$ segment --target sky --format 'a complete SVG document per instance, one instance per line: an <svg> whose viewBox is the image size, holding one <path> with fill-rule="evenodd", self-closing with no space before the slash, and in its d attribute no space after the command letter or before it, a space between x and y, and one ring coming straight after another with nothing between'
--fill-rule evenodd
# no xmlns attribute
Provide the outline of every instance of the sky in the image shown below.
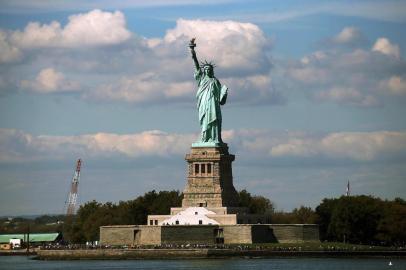
<svg viewBox="0 0 406 270"><path fill-rule="evenodd" d="M227 103L222 107L223 123L223 138L236 158L233 167L234 184L237 190L247 189L250 193L267 197L275 204L277 210L289 211L301 205L315 207L324 199L344 195L348 180L353 195L366 194L386 199L405 198L406 184L406 1L260 1L225 0L207 1L176 0L122 1L100 1L0 0L0 215L54 214L63 212L76 161L80 157L83 161L79 189L79 202L84 203L91 200L116 202L133 199L151 190L183 190L186 183L186 164L184 157L199 134L195 95L197 87L193 77L194 68L188 47L189 39L196 37L198 59L216 63L215 76L229 88Z"/></svg>

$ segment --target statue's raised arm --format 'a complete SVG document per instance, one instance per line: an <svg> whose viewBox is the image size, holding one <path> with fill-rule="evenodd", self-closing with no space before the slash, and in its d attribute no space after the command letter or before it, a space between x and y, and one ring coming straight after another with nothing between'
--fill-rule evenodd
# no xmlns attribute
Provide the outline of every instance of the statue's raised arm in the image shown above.
<svg viewBox="0 0 406 270"><path fill-rule="evenodd" d="M198 70L200 69L199 63L197 59L196 53L194 49L196 47L195 38L193 38L190 40L189 47L191 51L193 62L194 60L195 69Z"/></svg>

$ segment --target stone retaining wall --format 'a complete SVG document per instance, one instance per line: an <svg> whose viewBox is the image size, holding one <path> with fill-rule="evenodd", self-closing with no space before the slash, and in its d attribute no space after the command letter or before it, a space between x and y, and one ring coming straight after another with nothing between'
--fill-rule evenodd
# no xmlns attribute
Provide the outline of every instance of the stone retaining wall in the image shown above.
<svg viewBox="0 0 406 270"><path fill-rule="evenodd" d="M188 226L184 226L180 225L178 226L162 226L161 232L161 238L162 244L208 244L210 245L215 244L214 239L214 230L219 226L213 225L206 225L198 226L200 225Z"/></svg>
<svg viewBox="0 0 406 270"><path fill-rule="evenodd" d="M130 246L141 245L182 244L210 244L221 243L218 238L223 238L224 244L241 244L264 243L294 243L319 241L319 231L317 225L307 224L242 224L238 225L194 225L186 226L182 225L160 226L134 225L101 226L100 230L100 243L103 245L126 245Z"/></svg>
<svg viewBox="0 0 406 270"><path fill-rule="evenodd" d="M270 224L270 228L272 228L274 237L277 242L282 243L310 242L319 241L319 230L318 225L312 224Z"/></svg>

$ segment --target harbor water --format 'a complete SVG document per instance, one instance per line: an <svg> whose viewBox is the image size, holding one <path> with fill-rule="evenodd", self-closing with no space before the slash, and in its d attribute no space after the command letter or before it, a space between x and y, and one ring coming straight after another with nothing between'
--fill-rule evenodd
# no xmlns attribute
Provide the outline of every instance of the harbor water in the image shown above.
<svg viewBox="0 0 406 270"><path fill-rule="evenodd" d="M339 270L343 269L348 270L380 270L384 269L401 270L406 269L406 259L386 258L281 258L259 259L243 259L239 258L227 259L163 260L91 260L69 261L47 261L33 260L29 257L23 256L0 256L0 269L15 270L67 270L73 269L77 270L98 269L130 270L139 269L161 269L186 270L202 269L209 270L214 269L229 270L266 269L277 270L281 269L286 270L308 270L312 269L317 270ZM388 265L390 261L392 265Z"/></svg>

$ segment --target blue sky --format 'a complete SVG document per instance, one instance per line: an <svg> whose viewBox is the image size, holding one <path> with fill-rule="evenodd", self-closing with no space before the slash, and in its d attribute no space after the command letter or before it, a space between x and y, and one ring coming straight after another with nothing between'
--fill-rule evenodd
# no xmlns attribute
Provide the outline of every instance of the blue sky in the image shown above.
<svg viewBox="0 0 406 270"><path fill-rule="evenodd" d="M323 198L339 196L345 192L346 183L350 178L352 194L368 194L390 199L406 195L406 64L405 57L406 1L261 1L157 1L57 1L0 1L0 184L0 215L60 213L63 209L76 158L84 159L78 200L118 201L131 199L152 189L161 190L183 189L186 181L184 156L199 133L195 100L196 86L193 79L193 64L187 48L188 40L196 36L198 57L216 62L216 77L230 88L227 103L223 108L223 137L236 157L234 164L234 183L237 188L268 197L276 204L277 209L290 210L301 205L315 207Z"/></svg>

